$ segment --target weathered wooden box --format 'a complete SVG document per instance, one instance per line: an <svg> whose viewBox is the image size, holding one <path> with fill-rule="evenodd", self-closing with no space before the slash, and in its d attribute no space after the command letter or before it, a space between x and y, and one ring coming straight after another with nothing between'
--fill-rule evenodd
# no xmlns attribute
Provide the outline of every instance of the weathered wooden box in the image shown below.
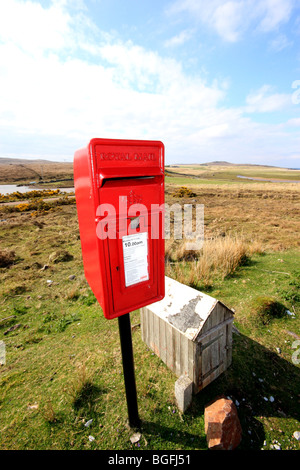
<svg viewBox="0 0 300 470"><path fill-rule="evenodd" d="M165 282L166 294L164 299L141 309L141 332L143 340L163 361L178 377L185 375L193 382L193 393L197 393L220 375L232 362L232 325L234 317L232 311L219 301L188 286L166 277Z"/></svg>

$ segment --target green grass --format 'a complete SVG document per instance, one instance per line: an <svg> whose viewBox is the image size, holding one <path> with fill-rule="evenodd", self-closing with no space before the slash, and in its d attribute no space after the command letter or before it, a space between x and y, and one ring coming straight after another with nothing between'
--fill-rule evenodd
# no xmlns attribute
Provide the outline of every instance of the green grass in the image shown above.
<svg viewBox="0 0 300 470"><path fill-rule="evenodd" d="M233 335L233 362L229 369L194 398L191 408L182 417L175 404L174 385L177 378L141 340L139 311L131 312L132 333L139 411L142 422L142 436L138 444L131 444L130 438L133 433L127 426L127 414L117 320L106 320L84 277L76 212L75 206L63 206L61 210L39 214L35 217L25 214L9 214L9 223L0 226L1 248L15 251L15 261L11 266L0 268L0 338L6 345L6 364L0 367L0 449L120 449L175 450L207 449L204 428L204 406L221 393L238 402L238 413L244 430L240 449L257 449L270 447L276 438L284 449L299 449L299 444L292 436L293 432L300 429L298 397L300 387L299 365L292 363L293 345L299 332L299 318L298 277L299 253L296 249L262 255L254 255L231 276L215 281L206 292L235 310L235 325L240 333ZM296 315L271 318L267 325L252 321L250 310L256 298L270 295ZM54 253L63 249L71 255L54 264ZM85 427L85 422L93 420L89 427ZM90 443L89 436L96 439Z"/></svg>
<svg viewBox="0 0 300 470"><path fill-rule="evenodd" d="M254 255L232 275L228 276L224 279L216 279L206 290L208 294L220 300L235 311L234 324L237 332L233 335L233 360L232 365L225 374L204 390L196 398L191 413L198 413L212 396L224 393L238 401L238 410L244 432L241 448L246 449L263 448L271 448L274 440L279 440L282 449L299 449L298 443L292 436L295 430L299 429L300 423L299 402L300 378L299 359L300 341L299 268L299 250L289 250L282 252ZM271 308L261 300L272 299ZM205 290L200 280L199 287ZM294 315L288 315L288 310ZM272 396L275 401L269 401ZM265 440L267 445L263 446Z"/></svg>
<svg viewBox="0 0 300 470"><path fill-rule="evenodd" d="M236 310L236 324L246 334L257 340L261 339L266 340L269 338L269 329L278 330L279 334L283 333L283 337L278 346L285 348L289 342L285 343L287 338L292 340L292 337L286 335L280 328L295 330L298 335L300 326L298 317L300 312L299 304L299 300L296 295L297 291L294 284L297 284L299 277L298 265L299 263L299 250L287 250L289 251L253 255L249 261L245 266L241 266L234 276L230 276L220 282L216 281L209 291L209 294L217 298ZM258 310L254 308L259 300L266 297L271 298L285 306L285 311L288 310L296 316L284 315L277 319L275 314L273 319L268 325L264 325L255 318L253 322L252 315ZM291 354L291 350L287 349Z"/></svg>

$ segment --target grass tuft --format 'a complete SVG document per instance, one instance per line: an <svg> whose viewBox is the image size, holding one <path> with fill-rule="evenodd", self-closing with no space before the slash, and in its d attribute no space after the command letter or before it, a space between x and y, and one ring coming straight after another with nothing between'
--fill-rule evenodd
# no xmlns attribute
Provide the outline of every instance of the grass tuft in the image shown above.
<svg viewBox="0 0 300 470"><path fill-rule="evenodd" d="M71 255L68 251L64 250L60 250L50 254L49 258L49 262L51 262L57 264L57 263L70 261L73 259L73 255Z"/></svg>
<svg viewBox="0 0 300 470"><path fill-rule="evenodd" d="M0 268L5 267L7 267L13 264L15 260L15 251L4 250L0 250Z"/></svg>
<svg viewBox="0 0 300 470"><path fill-rule="evenodd" d="M53 407L51 400L49 399L42 408L41 407L40 413L44 419L48 424L54 424L58 421L58 417Z"/></svg>
<svg viewBox="0 0 300 470"><path fill-rule="evenodd" d="M265 325L269 325L273 319L278 318L282 318L286 314L286 310L285 306L274 298L266 296L260 296L255 299L252 303L251 310L251 315L250 320L256 324Z"/></svg>
<svg viewBox="0 0 300 470"><path fill-rule="evenodd" d="M261 252L261 244L251 245L241 238L231 236L227 236L205 241L202 249L198 251L190 251L185 249L185 242L179 243L168 241L166 247L167 275L174 278L180 282L196 287L200 285L209 285L216 279L224 279L233 274L241 266L245 265L248 261L250 256L254 251Z"/></svg>

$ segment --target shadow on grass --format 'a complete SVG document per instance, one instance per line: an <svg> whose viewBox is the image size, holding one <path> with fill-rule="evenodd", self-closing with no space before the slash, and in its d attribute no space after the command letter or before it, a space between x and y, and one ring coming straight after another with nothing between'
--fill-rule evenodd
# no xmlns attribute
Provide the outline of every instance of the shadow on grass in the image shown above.
<svg viewBox="0 0 300 470"><path fill-rule="evenodd" d="M243 432L242 441L238 449L261 449L266 438L262 421L266 418L292 418L300 421L299 405L300 375L299 368L251 339L239 333L234 335L232 365L218 378L194 397L191 408L187 411L187 415L203 415L205 406L215 397L223 394L231 398L237 405L238 413Z"/></svg>
<svg viewBox="0 0 300 470"><path fill-rule="evenodd" d="M174 428L163 425L156 422L146 421L141 421L141 430L146 436L148 435L150 439L157 441L159 439L163 443L172 442L176 444L180 444L182 449L207 449L207 444L205 436L198 433L194 434L184 431L178 430L178 428Z"/></svg>
<svg viewBox="0 0 300 470"><path fill-rule="evenodd" d="M102 395L107 393L107 390L99 387L88 381L76 392L73 401L73 407L76 412L84 410L90 413L95 412L95 408Z"/></svg>

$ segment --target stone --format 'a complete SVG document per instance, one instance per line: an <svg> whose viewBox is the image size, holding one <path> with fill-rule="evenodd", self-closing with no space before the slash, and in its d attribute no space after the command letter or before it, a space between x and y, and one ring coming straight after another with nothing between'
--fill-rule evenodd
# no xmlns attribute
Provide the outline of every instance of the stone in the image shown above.
<svg viewBox="0 0 300 470"><path fill-rule="evenodd" d="M181 413L184 413L191 404L192 401L193 383L189 378L188 376L183 375L179 377L179 378L175 383L175 396L177 403L178 408Z"/></svg>
<svg viewBox="0 0 300 470"><path fill-rule="evenodd" d="M271 449L280 450L281 450L281 446L278 444L274 444L270 446Z"/></svg>
<svg viewBox="0 0 300 470"><path fill-rule="evenodd" d="M36 402L35 404L30 405L30 403L27 408L30 410L37 410L39 406Z"/></svg>
<svg viewBox="0 0 300 470"><path fill-rule="evenodd" d="M40 270L40 271L44 271L49 268L49 266L45 264Z"/></svg>
<svg viewBox="0 0 300 470"><path fill-rule="evenodd" d="M236 407L232 400L223 396L206 405L204 415L206 437L209 449L216 450L233 450L241 443L242 431Z"/></svg>
<svg viewBox="0 0 300 470"><path fill-rule="evenodd" d="M300 431L296 431L293 433L293 437L299 441L300 441Z"/></svg>
<svg viewBox="0 0 300 470"><path fill-rule="evenodd" d="M130 438L131 443L133 444L139 442L139 441L141 438L141 433L137 432L138 433L134 433Z"/></svg>

